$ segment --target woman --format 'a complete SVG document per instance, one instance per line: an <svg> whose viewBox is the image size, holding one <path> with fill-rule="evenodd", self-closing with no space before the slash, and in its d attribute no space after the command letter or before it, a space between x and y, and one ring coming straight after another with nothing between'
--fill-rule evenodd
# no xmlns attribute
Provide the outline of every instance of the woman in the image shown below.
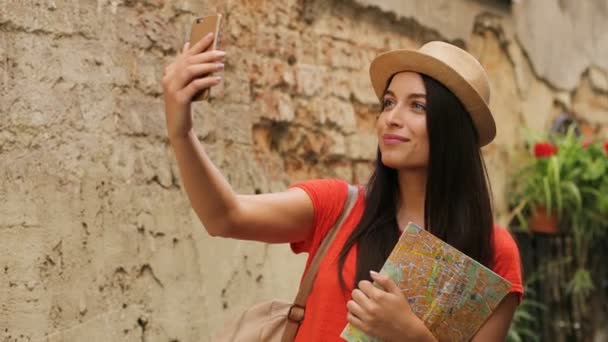
<svg viewBox="0 0 608 342"><path fill-rule="evenodd" d="M339 334L347 322L372 335L387 341L436 341L431 333L411 310L405 297L391 280L374 272L379 270L408 222L414 222L495 271L513 284L510 292L474 337L473 341L495 341L504 340L515 309L523 293L518 249L506 230L494 226L486 173L480 149L495 137L495 125L488 106L489 86L484 70L478 62L465 51L446 43L430 42L418 50L396 50L377 56L370 68L372 85L383 107L377 119L378 150L375 171L327 253L317 275L315 287L307 302L305 318L298 332L296 341L341 341ZM211 43L212 37L207 37L191 47L185 45L181 54L167 67L163 81L169 139L175 152L185 187L193 207L209 233L214 236L278 243L289 243L295 252L307 252L312 256L342 210L347 192L347 183L340 180L316 180L297 183L284 192L255 195L237 195L208 157L192 130L190 100L194 94L219 82L219 77L198 77L221 69L225 53L214 51L204 52ZM371 280L377 281L383 289L372 286Z"/></svg>

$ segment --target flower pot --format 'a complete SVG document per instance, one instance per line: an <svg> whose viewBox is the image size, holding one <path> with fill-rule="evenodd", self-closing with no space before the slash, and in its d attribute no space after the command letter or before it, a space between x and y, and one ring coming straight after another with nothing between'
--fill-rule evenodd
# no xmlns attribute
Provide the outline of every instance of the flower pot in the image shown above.
<svg viewBox="0 0 608 342"><path fill-rule="evenodd" d="M542 207L538 207L533 210L528 223L530 231L537 233L552 234L558 234L558 219L556 213L547 213L546 208Z"/></svg>

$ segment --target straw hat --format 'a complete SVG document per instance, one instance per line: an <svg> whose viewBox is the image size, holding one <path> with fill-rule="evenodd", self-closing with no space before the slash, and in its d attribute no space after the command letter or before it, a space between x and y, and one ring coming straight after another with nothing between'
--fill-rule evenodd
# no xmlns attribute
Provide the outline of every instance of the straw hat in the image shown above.
<svg viewBox="0 0 608 342"><path fill-rule="evenodd" d="M490 98L490 85L485 71L479 62L466 51L448 43L437 41L433 41L423 45L419 50L394 50L380 54L372 62L370 68L370 75L373 88L379 100L382 101L383 93L391 76L399 72L410 71L427 75L440 82L459 98L465 108L471 116L479 136L479 146L485 146L493 140L496 134L495 123L488 105Z"/></svg>

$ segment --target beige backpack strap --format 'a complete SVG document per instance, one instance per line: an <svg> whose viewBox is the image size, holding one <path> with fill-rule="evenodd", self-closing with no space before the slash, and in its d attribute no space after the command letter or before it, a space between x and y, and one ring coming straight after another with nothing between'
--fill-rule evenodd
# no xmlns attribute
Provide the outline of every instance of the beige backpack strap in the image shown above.
<svg viewBox="0 0 608 342"><path fill-rule="evenodd" d="M289 311L288 318L289 321L284 334L282 341L287 342L291 342L295 337L298 328L304 317L306 302L311 291L318 271L319 266L329 247L334 240L340 227L355 205L358 195L358 188L352 185L348 185L348 194L342 211L336 222L324 238L311 263L303 279L293 304Z"/></svg>

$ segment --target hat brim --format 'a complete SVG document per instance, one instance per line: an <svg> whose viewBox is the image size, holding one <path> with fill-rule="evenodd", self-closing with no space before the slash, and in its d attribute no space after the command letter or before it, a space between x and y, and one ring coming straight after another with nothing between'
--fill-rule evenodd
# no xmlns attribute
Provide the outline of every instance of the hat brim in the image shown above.
<svg viewBox="0 0 608 342"><path fill-rule="evenodd" d="M494 120L488 105L477 91L458 73L448 65L440 60L426 54L413 50L394 50L379 55L373 60L370 66L370 76L373 88L377 97L381 101L388 81L395 73L409 71L427 75L440 82L456 95L470 115L477 130L480 146L484 146L493 140L496 134L496 128Z"/></svg>

